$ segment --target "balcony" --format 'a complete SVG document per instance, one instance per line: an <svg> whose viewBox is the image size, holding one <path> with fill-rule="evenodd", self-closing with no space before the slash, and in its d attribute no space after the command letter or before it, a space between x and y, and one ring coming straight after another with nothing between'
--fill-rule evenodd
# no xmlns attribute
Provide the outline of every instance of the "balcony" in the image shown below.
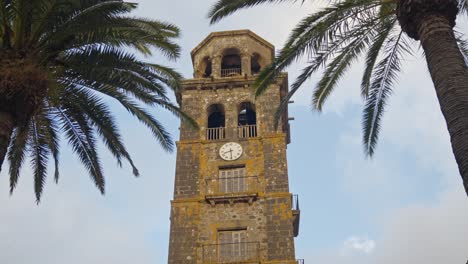
<svg viewBox="0 0 468 264"><path fill-rule="evenodd" d="M219 244L203 245L203 264L212 264L243 263L248 264L259 263L260 259L259 250L259 242L246 242L242 243L229 243Z"/></svg>
<svg viewBox="0 0 468 264"><path fill-rule="evenodd" d="M223 127L218 127L216 128L207 128L206 131L206 139L209 140L221 140L225 138L225 128Z"/></svg>
<svg viewBox="0 0 468 264"><path fill-rule="evenodd" d="M225 69L221 69L221 77L225 77L240 76L241 74L241 68L227 68Z"/></svg>
<svg viewBox="0 0 468 264"><path fill-rule="evenodd" d="M245 125L243 126L239 126L238 129L238 137L241 138L248 138L257 137L257 126L255 125Z"/></svg>
<svg viewBox="0 0 468 264"><path fill-rule="evenodd" d="M294 236L297 237L299 233L300 216L300 212L298 195L296 194L297 195L292 195L292 205L293 223L293 228Z"/></svg>
<svg viewBox="0 0 468 264"><path fill-rule="evenodd" d="M206 193L205 198L208 202L214 206L217 203L223 203L227 202L231 204L235 202L248 202L250 205L258 196L258 192L259 186L258 177L254 176L248 177L236 177L218 178L214 178L206 179Z"/></svg>
<svg viewBox="0 0 468 264"><path fill-rule="evenodd" d="M258 135L257 130L257 126L255 125L245 125L243 126L239 126L237 129L237 136L239 139L252 138L257 137ZM226 138L226 128L224 127L218 127L214 128L207 128L206 131L206 139L210 141L214 141L227 139ZM233 128L233 133L235 136L235 131Z"/></svg>

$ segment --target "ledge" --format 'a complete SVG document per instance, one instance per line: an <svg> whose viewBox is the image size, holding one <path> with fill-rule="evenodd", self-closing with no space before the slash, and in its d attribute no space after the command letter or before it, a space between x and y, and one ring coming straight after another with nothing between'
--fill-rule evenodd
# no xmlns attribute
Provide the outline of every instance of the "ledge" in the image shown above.
<svg viewBox="0 0 468 264"><path fill-rule="evenodd" d="M244 193L222 194L213 194L207 195L205 196L205 200L211 204L213 206L214 206L218 203L228 203L232 204L236 202L247 202L250 204L252 204L254 200L258 199L258 193L256 192L244 192Z"/></svg>

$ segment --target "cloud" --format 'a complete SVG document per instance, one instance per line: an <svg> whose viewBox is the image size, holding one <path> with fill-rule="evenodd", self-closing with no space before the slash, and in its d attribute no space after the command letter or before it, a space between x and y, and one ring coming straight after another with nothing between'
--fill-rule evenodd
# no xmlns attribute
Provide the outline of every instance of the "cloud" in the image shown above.
<svg viewBox="0 0 468 264"><path fill-rule="evenodd" d="M435 205L426 205L418 204L410 205L395 211L384 224L385 228L382 238L379 242L379 248L375 251L375 255L372 263L388 264L393 263L405 264L416 263L434 264L439 263L465 263L468 259L468 204L466 201L466 195L460 186L444 193Z"/></svg>
<svg viewBox="0 0 468 264"><path fill-rule="evenodd" d="M460 188L450 190L443 194L436 204L431 205L413 204L397 209L388 215L382 223L383 233L379 239L371 239L359 237L352 237L346 240L344 245L336 245L335 249L331 248L306 256L307 262L316 263L341 264L353 264L357 263L366 264L412 264L416 263L433 264L464 264L468 259L468 204L466 200L466 196Z"/></svg>
<svg viewBox="0 0 468 264"><path fill-rule="evenodd" d="M150 252L144 242L144 230L134 226L126 225L124 219L119 219L110 209L93 199L89 199L77 193L60 191L56 188L47 187L48 197L54 198L37 206L31 193L32 185L23 182L21 187L11 198L7 197L5 188L1 188L0 204L2 205L0 212L0 218L3 222L0 226L0 263L28 264L34 262L38 263L57 264L61 263L78 264L85 263L89 264L108 263L122 264L131 263L151 263Z"/></svg>
<svg viewBox="0 0 468 264"><path fill-rule="evenodd" d="M375 241L366 237L352 236L346 240L343 244L343 254L347 254L351 251L353 252L351 253L357 252L362 253L369 254L373 252L376 246L376 245Z"/></svg>

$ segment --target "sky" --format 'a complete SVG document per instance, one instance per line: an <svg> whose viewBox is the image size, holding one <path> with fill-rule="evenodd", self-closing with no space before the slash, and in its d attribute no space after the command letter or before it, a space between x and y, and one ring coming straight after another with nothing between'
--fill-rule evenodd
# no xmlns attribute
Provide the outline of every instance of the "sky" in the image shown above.
<svg viewBox="0 0 468 264"><path fill-rule="evenodd" d="M321 113L312 112L310 104L311 92L319 74L314 75L294 98L295 103L290 106L292 142L288 147L288 166L291 192L299 194L301 209L300 236L295 239L296 255L307 263L352 264L466 263L468 256L468 203L451 149L448 134L423 57L420 50L415 57L407 57L386 111L378 147L373 159L364 158L361 141L361 119L362 103L359 93L361 67L355 67L344 78ZM0 263L13 264L45 263L49 264L148 263L167 263L170 203L174 183L175 153L165 153L152 138L149 131L135 120L121 106L113 105L126 144L140 170L141 178L132 177L131 168L125 164L121 170L104 148L100 147L107 183L105 197L100 194L65 142L62 143L61 166L61 179L57 186L49 176L41 203L36 205L33 190L33 178L29 167L24 168L17 188L11 197L8 191L8 178L4 170L0 176ZM214 0L197 1L181 0L141 0L134 15L172 22L183 30L179 43L182 47L181 58L176 62L167 62L158 53L146 60L166 63L176 68L187 78L192 77L190 51L212 31L239 29L250 29L270 42L279 49L285 41L290 29L305 15L318 7L312 4L261 6L238 13L213 26L209 25L206 15ZM167 127L177 140L179 121L162 110L154 109L154 113ZM291 82L298 73L301 65L301 60L288 69ZM461 32L468 32L466 20L459 22Z"/></svg>

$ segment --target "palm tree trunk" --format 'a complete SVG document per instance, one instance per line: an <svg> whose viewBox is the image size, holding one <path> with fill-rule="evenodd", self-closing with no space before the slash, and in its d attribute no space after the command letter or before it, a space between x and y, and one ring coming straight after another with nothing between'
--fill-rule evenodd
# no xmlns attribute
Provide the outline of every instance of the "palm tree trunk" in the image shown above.
<svg viewBox="0 0 468 264"><path fill-rule="evenodd" d="M419 24L417 29L420 40L425 53L428 66L435 88L441 109L446 121L451 140L452 149L462 177L465 189L468 195L468 70L464 55L460 51L455 38L452 24L447 17L434 14L425 17Z"/></svg>
<svg viewBox="0 0 468 264"><path fill-rule="evenodd" d="M0 173L7 152L10 140L13 130L14 124L14 120L12 115L6 112L0 112Z"/></svg>

